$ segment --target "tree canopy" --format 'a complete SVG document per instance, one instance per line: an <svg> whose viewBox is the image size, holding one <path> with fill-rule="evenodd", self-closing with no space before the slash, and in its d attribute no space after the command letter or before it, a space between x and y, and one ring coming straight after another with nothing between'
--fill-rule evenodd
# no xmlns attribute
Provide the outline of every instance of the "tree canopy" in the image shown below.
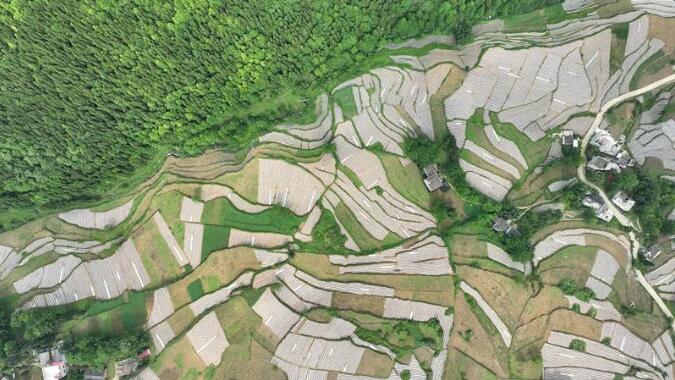
<svg viewBox="0 0 675 380"><path fill-rule="evenodd" d="M276 123L301 114L321 88L358 72L362 63L386 43L432 32L449 33L459 24L462 31L479 20L526 11L558 0L530 0L515 2L506 0L402 1L371 0L337 1L281 0L277 1L203 0L131 0L117 1L13 0L0 3L0 145L0 211L21 208L38 212L80 201L97 201L151 160L169 152L193 154L215 145L234 148L244 146ZM31 216L18 215L0 226L4 230Z"/></svg>

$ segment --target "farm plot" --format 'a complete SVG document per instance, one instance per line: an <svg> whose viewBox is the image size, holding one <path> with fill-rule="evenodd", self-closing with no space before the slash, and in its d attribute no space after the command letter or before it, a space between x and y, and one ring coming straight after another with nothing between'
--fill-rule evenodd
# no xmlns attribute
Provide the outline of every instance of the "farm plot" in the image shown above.
<svg viewBox="0 0 675 380"><path fill-rule="evenodd" d="M448 252L442 240L436 236L430 236L409 247L397 247L373 254L362 256L340 256L334 255L329 257L331 263L339 265L339 273L363 273L396 274L443 275L452 274L448 258Z"/></svg>
<svg viewBox="0 0 675 380"><path fill-rule="evenodd" d="M253 272L246 272L238 277L237 279L225 287L218 290L212 293L206 294L189 304L189 306L195 317L196 317L211 308L225 302L229 299L232 292L240 288L251 285L253 278Z"/></svg>
<svg viewBox="0 0 675 380"><path fill-rule="evenodd" d="M353 119L361 139L368 145L372 142L381 143L386 150L398 154L402 154L398 143L402 142L402 137L414 134L413 127L404 119L408 117L417 126L430 138L434 139L434 133L428 99L437 91L450 69L450 65L444 64L435 67L425 72L395 67L378 68L354 80L337 87L334 92L342 91L345 85L352 85L352 92L357 111ZM368 91L373 91L371 96Z"/></svg>
<svg viewBox="0 0 675 380"><path fill-rule="evenodd" d="M215 312L211 312L202 318L188 331L186 335L195 351L202 361L207 365L218 365L221 361L222 354L229 345L229 344L222 327L217 317Z"/></svg>
<svg viewBox="0 0 675 380"><path fill-rule="evenodd" d="M181 280L173 283L168 288L175 308L179 308L187 304L193 300L189 293L189 285L195 283L206 283L207 286L201 285L208 292L214 291L232 282L244 272L248 270L255 270L260 269L260 264L255 255L254 250L247 248L234 248L215 252L209 256L202 264Z"/></svg>
<svg viewBox="0 0 675 380"><path fill-rule="evenodd" d="M399 298L427 302L447 306L452 306L454 299L454 285L451 276L436 276L406 275L400 274L395 276L384 274L339 274L339 266L331 264L328 256L304 253L296 253L291 262L299 269L319 278L328 280L349 281L379 285L395 289L395 296Z"/></svg>
<svg viewBox="0 0 675 380"><path fill-rule="evenodd" d="M596 258L589 277L586 283L586 287L593 290L598 299L603 300L607 298L612 290L611 285L614 281L614 277L620 267L618 263L611 254L601 249L596 253Z"/></svg>
<svg viewBox="0 0 675 380"><path fill-rule="evenodd" d="M675 301L675 258L672 258L659 267L645 275L648 282L658 291L662 298L672 301Z"/></svg>
<svg viewBox="0 0 675 380"><path fill-rule="evenodd" d="M137 250L141 253L141 259L151 279L151 286L156 286L174 279L184 272L181 263L187 264L186 257L181 248L176 245L172 247L171 244L177 244L168 226L157 212L151 221L149 218L130 235L133 240Z"/></svg>
<svg viewBox="0 0 675 380"><path fill-rule="evenodd" d="M565 247L573 245L583 246L594 245L595 241L588 242L588 239L593 239L602 238L607 241L617 243L624 251L624 258L614 256L615 260L623 262L630 261L630 244L624 235L616 235L606 231L583 228L560 230L553 232L535 245L533 262L535 266L541 261Z"/></svg>
<svg viewBox="0 0 675 380"><path fill-rule="evenodd" d="M298 215L303 215L309 213L316 203L324 190L324 186L321 181L304 169L281 160L260 159L259 162L258 185L257 198L260 203L267 205L277 204L291 210Z"/></svg>
<svg viewBox="0 0 675 380"><path fill-rule="evenodd" d="M77 209L58 214L59 219L71 224L84 228L102 230L108 228L114 227L120 224L129 216L134 204L134 199L132 199L122 205L106 211L99 212L93 211L90 209Z"/></svg>
<svg viewBox="0 0 675 380"><path fill-rule="evenodd" d="M74 302L91 297L99 299L111 299L117 297L128 290L139 290L150 284L150 278L132 241L128 239L113 255L104 259L88 261L80 264L53 292L37 295L25 304L24 308L29 308L61 305Z"/></svg>
<svg viewBox="0 0 675 380"><path fill-rule="evenodd" d="M306 125L279 125L275 127L278 130L265 134L259 138L259 142L269 142L276 143L298 149L313 149L321 146L327 143L332 136L331 132L331 128L333 124L333 114L329 109L329 100L327 94L321 94L317 100L319 110L317 121Z"/></svg>
<svg viewBox="0 0 675 380"><path fill-rule="evenodd" d="M336 152L340 162L354 172L360 184L356 183L345 174L339 172L335 183L331 186L326 194L327 200L332 204L344 203L362 226L377 240L383 240L389 232L395 234L404 239L433 226L435 222L433 216L416 205L403 197L392 187L387 178L385 170L375 154L355 147L340 137L336 141ZM381 189L379 194L377 188Z"/></svg>
<svg viewBox="0 0 675 380"><path fill-rule="evenodd" d="M62 257L53 263L49 264L34 271L28 275L17 281L13 285L17 293L22 294L37 288L50 288L59 284L70 275L73 270L80 264L82 260L69 254L68 256Z"/></svg>
<svg viewBox="0 0 675 380"><path fill-rule="evenodd" d="M230 231L228 247L234 247L245 246L265 248L273 248L283 246L292 241L292 237L288 235L266 232L251 232L232 228Z"/></svg>
<svg viewBox="0 0 675 380"><path fill-rule="evenodd" d="M584 39L581 43L577 42L551 48L534 47L524 50L508 50L498 47L488 49L482 57L478 67L471 70L461 88L445 101L447 120L469 119L476 109L482 107L499 115L499 119L513 124L533 141L543 138L546 131L566 121L572 114L589 109L600 84L608 79L609 48L603 49L599 39L610 37L606 33ZM594 62L598 68L596 73L590 75L586 72ZM584 56L588 47L596 48L588 57Z"/></svg>
<svg viewBox="0 0 675 380"><path fill-rule="evenodd" d="M265 205L262 211L254 213L246 211L240 211L230 200L223 198L218 198L205 203L205 209L200 222L207 225L215 225L258 232L269 232L287 234L293 234L298 228L303 219L289 210L276 205L271 207Z"/></svg>
<svg viewBox="0 0 675 380"><path fill-rule="evenodd" d="M544 366L548 367L546 357L549 356L549 366L553 367L570 365L570 359L580 359L575 351L563 349L567 347L573 347L572 341L583 342L586 358L592 361L586 363L583 367L591 368L599 371L623 374L628 367L632 367L643 373L642 377L664 378L662 374L670 372L670 365L675 359L672 341L663 339L663 335L659 336L652 344L639 338L618 322L604 322L602 328L601 338L605 344L585 338L558 332L551 332L548 343L551 347L544 346L544 351L552 351L544 355ZM671 378L666 374L665 378Z"/></svg>
<svg viewBox="0 0 675 380"><path fill-rule="evenodd" d="M653 124L641 124L637 130L633 134L631 139L628 143L628 147L633 155L640 165L643 165L648 158L655 158L662 164L663 168L673 171L675 171L675 120L671 119L664 122Z"/></svg>
<svg viewBox="0 0 675 380"><path fill-rule="evenodd" d="M182 249L169 227L165 220L159 211L153 215L153 219L164 241L173 255L178 265L182 267L189 263Z"/></svg>
<svg viewBox="0 0 675 380"><path fill-rule="evenodd" d="M167 288L165 287L156 290L153 294L153 302L150 314L146 325L149 329L154 326L163 321L169 317L174 313L174 309L170 294Z"/></svg>
<svg viewBox="0 0 675 380"><path fill-rule="evenodd" d="M505 345L508 347L511 345L512 336L510 332L507 327L494 310L482 297L476 290L464 282L461 282L460 286L463 291L470 296L477 302L479 306L488 317L493 324L497 329Z"/></svg>

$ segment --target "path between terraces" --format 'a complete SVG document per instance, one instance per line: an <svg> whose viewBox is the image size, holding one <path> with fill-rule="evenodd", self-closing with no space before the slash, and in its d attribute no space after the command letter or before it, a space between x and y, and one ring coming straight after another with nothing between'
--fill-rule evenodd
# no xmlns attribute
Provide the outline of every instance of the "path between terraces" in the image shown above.
<svg viewBox="0 0 675 380"><path fill-rule="evenodd" d="M588 180L585 174L585 152L591 137L600 124L606 112L614 106L624 101L638 96L671 83L675 82L675 74L672 74L648 85L621 95L609 101L603 105L597 114L591 126L583 139L580 152L582 161L577 169L577 174L580 180L588 186L596 190L610 210L621 224L634 230L629 233L632 244L632 257L636 259L640 245L637 239L635 231L640 232L629 218L622 213L610 200L602 188ZM637 279L654 300L665 315L672 319L673 315L656 291L646 280L640 270L634 267L634 271ZM670 327L675 331L675 321Z"/></svg>

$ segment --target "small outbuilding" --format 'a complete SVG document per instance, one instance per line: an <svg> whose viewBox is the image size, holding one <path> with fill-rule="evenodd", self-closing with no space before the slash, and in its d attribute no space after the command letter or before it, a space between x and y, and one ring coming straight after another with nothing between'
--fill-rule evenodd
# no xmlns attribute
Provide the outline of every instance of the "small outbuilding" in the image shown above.
<svg viewBox="0 0 675 380"><path fill-rule="evenodd" d="M624 191L617 191L612 198L612 203L613 203L622 210L627 212L631 210L635 204L635 201L628 196Z"/></svg>

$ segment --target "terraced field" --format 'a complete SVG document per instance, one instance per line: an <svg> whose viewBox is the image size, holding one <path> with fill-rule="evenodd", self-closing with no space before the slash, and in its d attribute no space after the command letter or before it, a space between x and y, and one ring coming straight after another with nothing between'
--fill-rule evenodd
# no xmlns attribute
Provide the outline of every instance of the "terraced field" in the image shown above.
<svg viewBox="0 0 675 380"><path fill-rule="evenodd" d="M672 41L664 41L663 24L675 27L675 6L634 0L631 9L601 18L606 9L592 1L566 1L555 11L570 17L536 32L496 32L490 24L478 29L472 42L459 50L421 47L453 40L440 36L392 46L390 64L364 73L318 96L316 121L305 125L285 124L264 135L247 152L235 155L214 151L191 158L168 157L161 170L130 195L91 209L67 210L0 234L0 304L19 313L32 309L57 308L83 310L59 326L58 339L145 331L152 355L134 375L140 379L286 378L293 379L476 379L480 378L565 379L675 378L672 317L659 306L665 301L675 304L675 261L671 237L658 237L666 252L646 270L637 260L637 239L625 228L586 217L579 199L573 199L568 189L578 186L576 167L585 152L562 147L559 132L565 129L584 137L605 103L631 90L631 84L672 74L639 69L660 53L673 57ZM621 126L638 171L657 159L657 175L675 179L675 126L671 88L663 87L646 99L636 123ZM423 141L439 154L426 161L404 152L411 140ZM448 188L428 192L430 173L422 167L435 162ZM497 227L497 219L519 226L514 234ZM396 54L398 49L421 49L419 55ZM623 40L614 36L619 28L627 28ZM457 158L449 165L438 158Z"/></svg>

